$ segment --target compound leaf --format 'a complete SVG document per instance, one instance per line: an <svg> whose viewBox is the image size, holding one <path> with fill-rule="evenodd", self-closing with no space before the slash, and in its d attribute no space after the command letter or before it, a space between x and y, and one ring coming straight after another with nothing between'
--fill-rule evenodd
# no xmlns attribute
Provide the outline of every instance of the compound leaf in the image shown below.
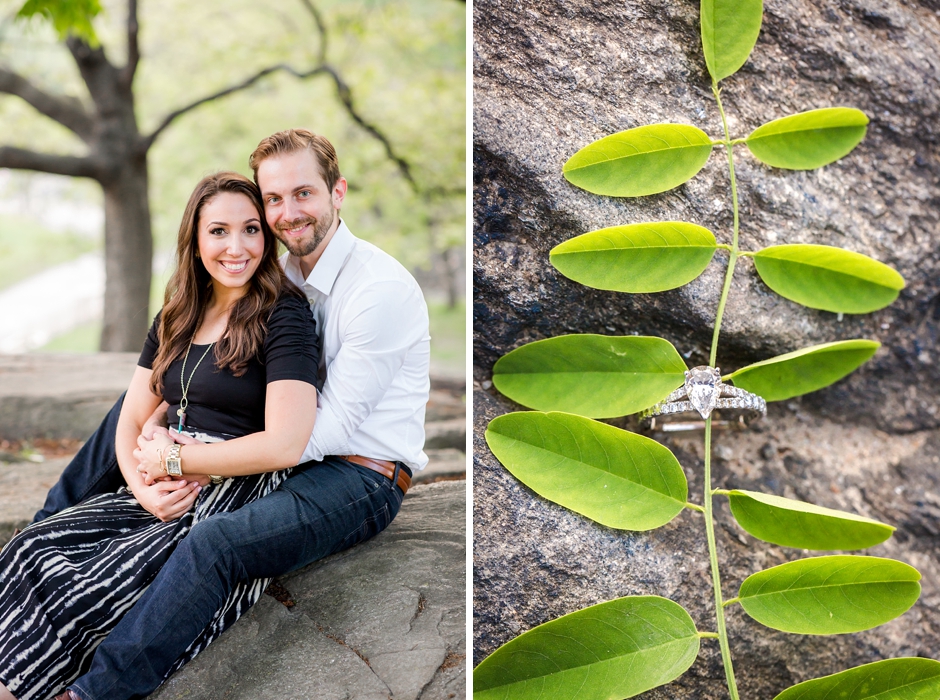
<svg viewBox="0 0 940 700"><path fill-rule="evenodd" d="M679 287L697 278L707 267L717 247L715 235L706 228L688 222L653 222L610 227L578 236L555 247L550 254L551 264L564 275L587 286L603 290L636 293L659 292Z"/></svg>
<svg viewBox="0 0 940 700"><path fill-rule="evenodd" d="M865 136L869 119L864 113L857 109L840 107L813 110L773 120L755 129L746 139L747 146L760 161L773 167L795 170L808 170L818 168L838 160L852 151Z"/></svg>
<svg viewBox="0 0 940 700"><path fill-rule="evenodd" d="M521 412L503 415L490 422L485 437L492 452L515 477L545 498L612 528L640 531L650 530L666 524L683 510L688 494L686 477L679 463L670 450L651 439L585 418L564 413Z"/></svg>
<svg viewBox="0 0 940 700"><path fill-rule="evenodd" d="M704 54L708 70L715 82L719 81L737 72L747 60L756 43L761 27L763 9L761 0L702 0L700 7L701 33Z"/></svg>
<svg viewBox="0 0 940 700"><path fill-rule="evenodd" d="M774 700L935 700L940 699L940 662L924 658L909 657L884 660L864 665L825 677L805 681L789 688L776 696Z"/></svg>
<svg viewBox="0 0 940 700"><path fill-rule="evenodd" d="M815 391L830 385L849 374L873 356L881 344L875 340L855 339L823 344L802 349L753 364L740 369L724 378L732 380L736 386L761 396L767 401L779 401Z"/></svg>
<svg viewBox="0 0 940 700"><path fill-rule="evenodd" d="M890 537L896 528L865 517L830 509L799 501L745 490L732 490L728 496L732 513L743 529L758 539L779 545L814 550L847 550L862 549L881 543Z"/></svg>
<svg viewBox="0 0 940 700"><path fill-rule="evenodd" d="M742 583L739 593L740 603L748 614L763 625L789 633L817 635L851 633L872 628L898 617L909 609L920 595L919 572L906 564L888 559L863 556L836 555L794 561L753 574Z"/></svg>
<svg viewBox="0 0 940 700"><path fill-rule="evenodd" d="M756 270L768 287L778 294L807 307L826 311L857 314L875 311L891 304L905 285L903 277L891 267L862 254L830 246L803 244L789 244L764 248L753 255Z"/></svg>
<svg viewBox="0 0 940 700"><path fill-rule="evenodd" d="M515 349L497 361L493 369L493 382L497 389L511 399L527 407L544 411L562 411L593 418L610 418L635 413L658 402L683 383L686 366L676 349L666 340L657 337L631 336L614 337L589 334L574 334L536 341Z"/></svg>
<svg viewBox="0 0 940 700"><path fill-rule="evenodd" d="M692 665L699 651L698 633L689 614L678 603L656 596L630 596L592 606L535 627L500 647L475 668L473 675L474 700L615 699L631 697L676 679Z"/></svg>
<svg viewBox="0 0 940 700"><path fill-rule="evenodd" d="M638 127L605 137L586 146L573 155L563 166L563 174L570 183L592 193L620 197L635 197L659 193L675 188L692 178L704 165L712 151L712 142L708 135L694 126L668 123Z"/></svg>

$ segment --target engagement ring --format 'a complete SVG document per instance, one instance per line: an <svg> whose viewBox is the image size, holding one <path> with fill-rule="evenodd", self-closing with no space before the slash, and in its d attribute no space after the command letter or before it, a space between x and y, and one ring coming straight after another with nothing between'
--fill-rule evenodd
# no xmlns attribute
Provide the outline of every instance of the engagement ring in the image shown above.
<svg viewBox="0 0 940 700"><path fill-rule="evenodd" d="M766 402L762 397L739 388L723 384L719 369L706 366L699 366L686 371L684 385L674 391L663 401L641 412L639 416L641 424L652 430L660 430L667 432L691 430L704 428L704 421L671 421L660 419L660 416L679 416L684 413L696 412L706 421L715 409L722 414L722 420L713 422L713 427L745 427L752 422L766 415ZM735 418L727 419L729 412L735 414Z"/></svg>

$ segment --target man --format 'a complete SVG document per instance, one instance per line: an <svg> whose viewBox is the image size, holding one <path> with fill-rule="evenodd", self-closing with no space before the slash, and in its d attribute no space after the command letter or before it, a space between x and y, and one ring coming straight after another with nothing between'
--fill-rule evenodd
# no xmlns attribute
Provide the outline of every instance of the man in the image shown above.
<svg viewBox="0 0 940 700"><path fill-rule="evenodd" d="M75 681L59 699L112 700L149 695L173 668L175 662L200 636L237 582L280 575L363 541L384 529L396 515L413 471L425 467L423 415L429 392L429 343L427 307L416 281L398 262L377 248L354 237L338 216L347 190L332 146L325 138L299 128L272 135L261 142L249 161L263 196L267 222L289 251L281 260L288 277L307 293L322 339L321 380L315 428L300 464L278 490L239 510L199 522L183 540L149 589L96 651L90 671ZM38 520L96 493L112 490L122 484L114 453L114 431L120 408L116 406L52 489ZM166 510L157 516L166 519L196 500L195 481L167 491Z"/></svg>

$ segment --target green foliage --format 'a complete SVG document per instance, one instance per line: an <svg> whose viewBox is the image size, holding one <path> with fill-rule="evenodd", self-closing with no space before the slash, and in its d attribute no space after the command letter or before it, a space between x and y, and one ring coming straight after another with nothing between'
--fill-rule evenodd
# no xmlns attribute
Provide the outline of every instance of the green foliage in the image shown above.
<svg viewBox="0 0 940 700"><path fill-rule="evenodd" d="M556 246L550 253L551 263L564 275L587 286L605 290L636 293L660 292L682 286L698 277L709 264L717 247L714 234L706 228L688 222L653 222L605 228L573 238Z"/></svg>
<svg viewBox="0 0 940 700"><path fill-rule="evenodd" d="M761 28L763 8L761 0L701 0L700 12L703 51L709 73L716 82L732 75L740 69L747 60L756 43Z"/></svg>
<svg viewBox="0 0 940 700"><path fill-rule="evenodd" d="M538 626L503 645L476 667L473 674L474 700L539 700L547 698L627 698L667 683L683 674L695 660L699 647L699 637L692 619L682 607L667 599L654 596L631 596L592 606Z"/></svg>
<svg viewBox="0 0 940 700"><path fill-rule="evenodd" d="M791 687L776 696L774 700L935 700L940 697L940 662L930 659L911 657L884 660L861 666L828 676L803 682Z"/></svg>
<svg viewBox="0 0 940 700"><path fill-rule="evenodd" d="M736 601L758 622L776 629L799 634L839 634L867 630L905 613L920 596L919 572L900 561L863 556L830 556L791 562L746 577L735 600L723 603L711 497L725 493L736 521L757 539L783 546L821 550L863 549L888 540L895 528L874 520L789 499L743 490L713 490L711 472L711 418L706 419L703 506L687 502L687 482L673 453L651 440L588 419L630 414L660 401L683 382L685 365L677 350L664 338L569 335L527 344L498 359L493 368L493 385L509 398L534 409L575 413L512 413L492 420L485 436L492 453L518 479L544 497L611 527L641 531L666 524L684 508L702 511L708 543L718 632L702 635L718 637L731 700L738 700L723 607ZM728 250L729 260L716 316L709 363L715 365L721 324L738 257L753 256L757 274L775 292L804 306L841 313L865 313L886 307L897 298L905 280L892 268L857 253L820 245L778 245L750 254L739 249L739 212L733 150L744 143L764 164L787 169L815 169L849 154L865 135L868 119L859 109L820 109L775 120L756 129L745 139L732 139L717 83L741 69L756 43L762 20L762 0L701 0L702 45L724 131L720 142L693 126L666 123L643 126L602 138L577 151L563 166L566 180L597 195L635 197L668 191L696 176L716 144L727 150L733 205L731 245L719 245L713 232L696 224L670 221L614 225L564 241L551 251L551 263L565 276L592 288L631 293L654 293L684 286L703 273L719 247ZM632 695L677 677L680 672L661 673L663 663L674 664L658 651L621 669L608 665L622 645L642 644L648 638L631 630L616 634L613 626L584 629L581 616L611 604L602 604L543 625L502 646L477 667L474 676L476 700L555 697L606 700ZM847 376L874 355L881 343L857 338L808 347L738 369L723 379L768 401L779 401L821 389ZM778 700L896 700L912 698L939 700L940 663L905 659L883 666L876 664L798 685L778 696ZM705 371L678 393L660 415L680 414L697 402L726 401L719 410L755 410L740 397L720 399ZM633 686L633 667L641 666L646 684ZM623 673L628 686L616 685Z"/></svg>
<svg viewBox="0 0 940 700"><path fill-rule="evenodd" d="M486 441L492 452L514 476L543 497L610 527L627 530L644 531L665 525L683 510L688 495L686 478L675 456L665 447L651 439L585 418L564 413L523 412L506 414L491 421L486 432Z"/></svg>
<svg viewBox="0 0 940 700"><path fill-rule="evenodd" d="M352 120L340 104L333 84L325 75L302 81L285 73L266 77L248 89L207 104L181 117L158 139L148 155L155 248L166 250L174 244L185 203L196 182L207 173L229 168L250 176L248 156L262 138L284 128L303 127L327 135L336 147L342 172L351 185L341 214L354 233L388 251L410 269L429 266L438 251L465 243L466 4L454 1L428 3L420 0L324 0L315 2L329 30L328 61L342 73L360 113L387 133L396 151L409 162L420 188L447 191L432 195L415 192L387 156L382 145ZM137 114L142 131L150 133L170 111L239 82L267 66L286 63L302 71L318 65L320 44L315 22L301 2L273 4L242 0L191 2L184 0L139 3L141 60L134 83ZM0 61L51 92L85 100L86 90L70 55L46 21L0 26ZM0 121L4 128L4 144L81 155L86 147L73 133L37 113L17 97L0 96ZM93 25L112 62L122 63L126 30L126 0L100 0L104 9Z"/></svg>
<svg viewBox="0 0 940 700"><path fill-rule="evenodd" d="M873 356L881 344L875 340L855 339L812 346L746 366L725 377L739 387L764 397L766 401L779 401L815 391L830 385L848 375Z"/></svg>
<svg viewBox="0 0 940 700"><path fill-rule="evenodd" d="M818 168L838 160L852 151L864 138L869 120L862 111L852 108L824 108L793 115L772 121L757 128L746 139L747 146L761 162L774 167L796 170L809 170Z"/></svg>
<svg viewBox="0 0 940 700"><path fill-rule="evenodd" d="M695 176L705 164L712 150L712 142L708 135L696 127L680 124L659 124L639 127L605 137L581 149L564 164L563 173L569 182L592 193L620 197L635 197L659 193L675 188Z"/></svg>
<svg viewBox="0 0 940 700"><path fill-rule="evenodd" d="M896 528L871 519L794 500L750 491L734 490L729 493L730 508L738 524L746 531L758 539L778 545L814 550L848 550L861 549L876 545L888 539Z"/></svg>
<svg viewBox="0 0 940 700"><path fill-rule="evenodd" d="M542 411L562 411L592 418L607 418L635 413L660 401L683 382L686 365L674 347L665 339L639 336L614 337L586 334L561 336L533 342L515 349L497 361L493 369L493 382L499 391L522 405Z"/></svg>
<svg viewBox="0 0 940 700"><path fill-rule="evenodd" d="M74 35L84 40L93 46L97 46L99 42L92 24L93 19L103 10L100 4L97 0L27 0L17 13L17 18L28 19L38 15L50 22L61 39L65 39L68 35Z"/></svg>
<svg viewBox="0 0 940 700"><path fill-rule="evenodd" d="M920 575L914 568L897 561L874 557L838 555L794 561L753 574L742 583L739 593L740 603L748 614L763 625L789 633L819 635L857 632L872 628L898 617L909 609L920 596Z"/></svg>
<svg viewBox="0 0 940 700"><path fill-rule="evenodd" d="M903 277L890 267L859 253L822 245L793 244L767 247L753 255L756 269L762 280L775 292L786 298L808 307L839 313L868 313L885 307L894 302L905 285Z"/></svg>

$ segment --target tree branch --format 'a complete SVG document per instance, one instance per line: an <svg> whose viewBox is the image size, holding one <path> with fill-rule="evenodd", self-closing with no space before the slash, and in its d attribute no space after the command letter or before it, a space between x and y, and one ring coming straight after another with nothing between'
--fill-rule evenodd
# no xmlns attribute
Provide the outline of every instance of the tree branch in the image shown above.
<svg viewBox="0 0 940 700"><path fill-rule="evenodd" d="M320 40L320 48L318 60L320 64L326 64L326 59L328 47L328 34L326 26L321 14L316 7L312 4L311 0L301 0L301 2L313 17L318 29Z"/></svg>
<svg viewBox="0 0 940 700"><path fill-rule="evenodd" d="M76 177L85 177L97 179L97 170L92 159L85 157L79 157L40 153L14 147L0 147L0 168L7 168L33 170L54 174Z"/></svg>
<svg viewBox="0 0 940 700"><path fill-rule="evenodd" d="M263 69L241 82L195 101L168 114L154 131L148 136L143 138L143 145L144 151L148 150L157 138L174 120L204 104L248 88L263 78L273 73L283 70L303 79L325 72L326 66L319 66L309 71L302 73L297 71L291 67L283 64L277 64Z"/></svg>
<svg viewBox="0 0 940 700"><path fill-rule="evenodd" d="M321 45L320 57L322 66L334 81L338 96L352 119L382 144L388 157L394 162L415 193L419 193L421 189L413 177L410 164L395 152L389 140L377 127L364 119L355 108L350 87L342 79L338 72L327 64L326 57L328 34L326 27L321 15L311 0L300 0L315 20L320 35Z"/></svg>
<svg viewBox="0 0 940 700"><path fill-rule="evenodd" d="M0 92L16 96L21 98L41 113L70 129L80 137L87 141L93 130L92 120L85 110L80 101L74 98L50 95L37 87L21 75L0 67Z"/></svg>
<svg viewBox="0 0 940 700"><path fill-rule="evenodd" d="M389 159L395 163L402 175L409 183L415 192L421 191L412 174L410 164L396 153L387 137L375 126L364 119L357 111L353 103L351 91L336 71L331 66L322 66L323 70L331 76L336 87L338 96L352 119L382 144Z"/></svg>
<svg viewBox="0 0 940 700"><path fill-rule="evenodd" d="M128 0L128 6L127 29L127 63L121 72L121 81L124 86L129 89L132 85L135 73L140 59L139 44L139 36L138 5L137 0Z"/></svg>

